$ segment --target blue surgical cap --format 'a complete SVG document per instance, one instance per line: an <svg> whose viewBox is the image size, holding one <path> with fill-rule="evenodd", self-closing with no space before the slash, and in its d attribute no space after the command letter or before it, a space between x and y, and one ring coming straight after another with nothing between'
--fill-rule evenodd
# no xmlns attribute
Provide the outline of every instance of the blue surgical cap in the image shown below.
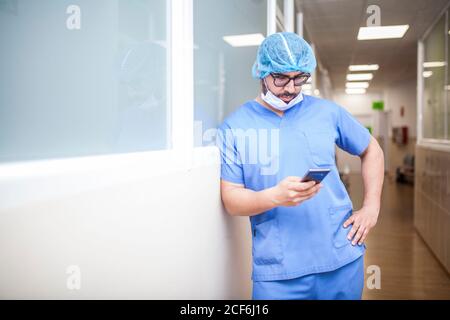
<svg viewBox="0 0 450 320"><path fill-rule="evenodd" d="M292 32L282 32L272 34L263 41L259 47L257 53L257 57L252 69L252 74L254 78L263 79L271 73L301 72L312 73L316 66L316 60L312 49L308 43L303 38Z"/></svg>

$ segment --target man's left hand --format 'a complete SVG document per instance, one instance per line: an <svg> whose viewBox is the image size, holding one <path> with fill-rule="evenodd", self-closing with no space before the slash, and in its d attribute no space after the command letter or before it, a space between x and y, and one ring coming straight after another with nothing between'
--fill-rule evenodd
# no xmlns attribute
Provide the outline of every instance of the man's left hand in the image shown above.
<svg viewBox="0 0 450 320"><path fill-rule="evenodd" d="M349 225L353 225L347 237L349 241L352 241L352 245L356 245L357 242L361 246L364 242L370 230L376 225L378 217L379 212L376 208L368 207L364 207L359 210L354 212L351 217L347 219L344 223L344 228L347 228Z"/></svg>

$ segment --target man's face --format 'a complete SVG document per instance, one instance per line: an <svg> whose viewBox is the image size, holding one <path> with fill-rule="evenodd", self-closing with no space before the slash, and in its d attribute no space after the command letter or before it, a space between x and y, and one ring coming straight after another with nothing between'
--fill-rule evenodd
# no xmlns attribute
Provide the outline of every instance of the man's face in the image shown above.
<svg viewBox="0 0 450 320"><path fill-rule="evenodd" d="M277 73L271 74L266 77L263 82L263 91L264 95L267 91L265 86L276 96L281 99L285 102L288 103L294 98L301 92L301 86L295 86L293 80L289 81L284 87L279 87L274 84L274 77L293 77L297 76L301 74L301 72L288 72L286 73Z"/></svg>

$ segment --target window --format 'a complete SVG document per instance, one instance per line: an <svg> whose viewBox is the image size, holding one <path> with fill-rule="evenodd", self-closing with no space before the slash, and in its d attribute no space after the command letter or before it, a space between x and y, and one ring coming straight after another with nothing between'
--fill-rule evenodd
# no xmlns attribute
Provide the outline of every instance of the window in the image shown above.
<svg viewBox="0 0 450 320"><path fill-rule="evenodd" d="M447 12L447 21L445 33L445 36L447 40L447 50L446 71L447 69L446 75L447 79L446 80L445 92L446 98L446 111L447 115L446 130L446 139L450 141L450 78L449 73L450 69L448 64L450 63L450 8Z"/></svg>
<svg viewBox="0 0 450 320"><path fill-rule="evenodd" d="M432 29L424 41L424 50L423 73L424 86L423 109L423 138L446 139L446 105L444 97L446 64L445 50L446 40L446 29L445 31L446 18L444 14Z"/></svg>
<svg viewBox="0 0 450 320"><path fill-rule="evenodd" d="M256 55L258 45L235 47L226 42L223 37L228 36L251 34L260 34L264 37L267 29L266 18L266 0L194 0L194 112L195 121L194 136L195 146L207 145L212 142L203 138L206 130L216 128L228 114L247 101L255 98L259 92L259 82L252 78L251 71Z"/></svg>
<svg viewBox="0 0 450 320"><path fill-rule="evenodd" d="M66 1L42 0L5 0L0 2L0 41L2 49L0 53L0 95L0 161L4 162L162 149L168 148L168 80L167 9L165 0L107 0L85 1L76 6Z"/></svg>

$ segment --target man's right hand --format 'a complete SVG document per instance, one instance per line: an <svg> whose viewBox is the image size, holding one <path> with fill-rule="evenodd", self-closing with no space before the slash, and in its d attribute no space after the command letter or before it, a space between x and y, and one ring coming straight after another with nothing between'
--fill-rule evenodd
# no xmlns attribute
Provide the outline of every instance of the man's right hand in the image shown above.
<svg viewBox="0 0 450 320"><path fill-rule="evenodd" d="M317 194L322 186L322 184L318 184L314 181L305 182L301 182L301 178L294 176L289 176L278 183L275 187L271 188L271 200L278 206L296 206L305 201L311 198Z"/></svg>
<svg viewBox="0 0 450 320"><path fill-rule="evenodd" d="M245 188L244 184L232 183L221 179L221 196L226 209L229 214L235 216L253 216L262 213L279 206L296 206L312 197L320 191L321 184L317 184L313 181L307 182L301 182L301 177L290 176L281 181L280 183L273 187L257 191Z"/></svg>

